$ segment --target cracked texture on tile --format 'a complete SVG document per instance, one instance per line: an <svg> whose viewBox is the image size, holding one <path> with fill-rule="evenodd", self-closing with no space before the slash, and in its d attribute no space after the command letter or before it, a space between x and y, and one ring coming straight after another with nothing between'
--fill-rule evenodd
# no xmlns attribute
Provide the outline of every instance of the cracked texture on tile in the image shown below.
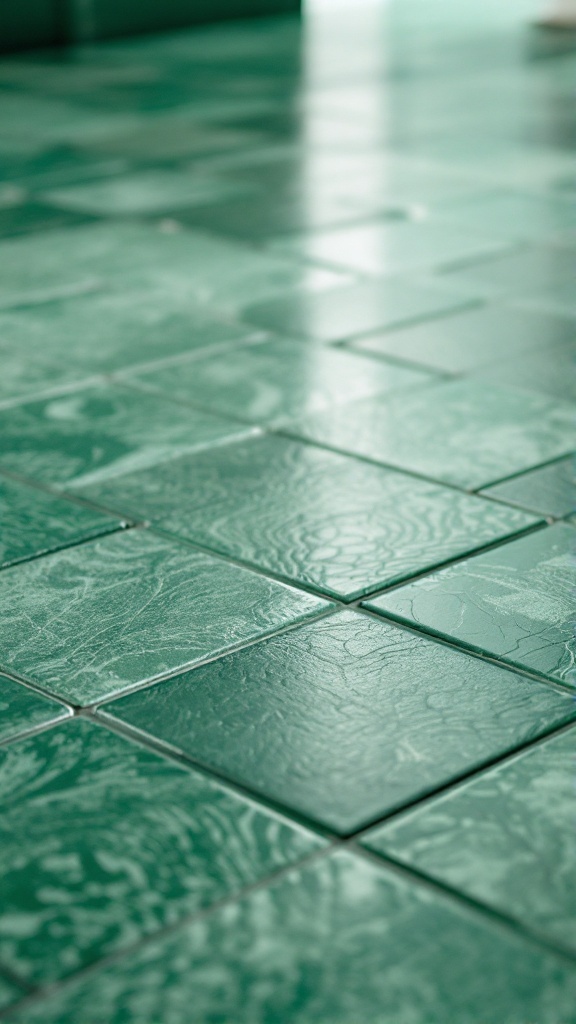
<svg viewBox="0 0 576 1024"><path fill-rule="evenodd" d="M328 607L323 601L144 530L131 530L4 570L0 575L0 666L76 704L87 705L142 682L165 675L314 614Z"/></svg>
<svg viewBox="0 0 576 1024"><path fill-rule="evenodd" d="M16 974L33 984L57 980L106 955L222 899L322 846L318 839L216 784L90 722L76 718L71 722L0 751L0 787L2 802L0 961Z"/></svg>
<svg viewBox="0 0 576 1024"><path fill-rule="evenodd" d="M293 1024L350 1024L366 1020L374 1024L429 1024L451 1020L463 1024L537 1021L541 1024L571 1024L576 996L576 968L443 896L342 850L301 868L236 902L57 992L9 1016L11 1024L123 1024L127 1020L138 1020L138 1024L183 1024L193 1005L197 1019L249 1024L288 1020Z"/></svg>
<svg viewBox="0 0 576 1024"><path fill-rule="evenodd" d="M84 487L80 493L98 504L128 513L133 510L169 532L327 594L351 599L534 525L537 520L527 514L340 455L278 437L265 436L220 447L138 473Z"/></svg>
<svg viewBox="0 0 576 1024"><path fill-rule="evenodd" d="M537 672L559 682L576 685L575 659L576 639L574 628L574 590L576 582L576 529L566 524L557 524L501 546L386 594L369 604L374 609L496 657L517 667Z"/></svg>
<svg viewBox="0 0 576 1024"><path fill-rule="evenodd" d="M347 611L268 640L105 706L105 713L142 730L239 783L343 833L351 832L552 727L576 716L572 698L467 655L359 613Z"/></svg>

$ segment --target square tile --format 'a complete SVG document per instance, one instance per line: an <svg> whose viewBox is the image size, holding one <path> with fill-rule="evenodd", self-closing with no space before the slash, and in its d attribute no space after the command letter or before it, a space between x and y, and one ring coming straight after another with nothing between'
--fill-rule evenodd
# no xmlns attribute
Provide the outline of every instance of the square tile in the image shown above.
<svg viewBox="0 0 576 1024"><path fill-rule="evenodd" d="M530 670L562 683L576 685L574 665L576 638L574 627L574 589L576 582L576 530L570 525L556 524L450 567L410 585L393 591L370 603L370 607L393 617L495 657L516 667Z"/></svg>
<svg viewBox="0 0 576 1024"><path fill-rule="evenodd" d="M3 668L76 705L87 705L134 686L166 675L321 612L330 606L316 598L144 530L133 530L113 535L5 570L0 575L0 661Z"/></svg>
<svg viewBox="0 0 576 1024"><path fill-rule="evenodd" d="M524 390L496 386L473 380L434 384L409 394L387 395L364 399L318 414L291 425L292 434L335 449L470 490L475 490L570 452L576 447L576 406Z"/></svg>
<svg viewBox="0 0 576 1024"><path fill-rule="evenodd" d="M145 471L81 488L80 493L101 506L126 511L134 509L163 530L325 594L350 600L525 529L538 521L532 517L490 502L310 446L277 437L266 436L216 448Z"/></svg>
<svg viewBox="0 0 576 1024"><path fill-rule="evenodd" d="M204 349L217 350L259 336L253 329L232 324L208 315L186 297L140 290L126 290L113 292L91 292L59 301L0 312L0 343L3 372L6 358L15 368L6 385L0 383L0 396L13 397L18 368L30 391L40 391L43 385L85 377L93 373L109 372ZM49 368L53 362L57 364L55 371L42 371L44 361Z"/></svg>
<svg viewBox="0 0 576 1024"><path fill-rule="evenodd" d="M540 195L495 189L476 196L465 197L437 205L434 211L438 216L482 232L491 231L514 240L520 240L559 235L576 227L576 207L570 199L559 196Z"/></svg>
<svg viewBox="0 0 576 1024"><path fill-rule="evenodd" d="M576 887L572 857L574 822L574 766L576 758L576 732L572 728L489 770L467 783L401 817L368 835L366 844L518 921L521 925L576 953Z"/></svg>
<svg viewBox="0 0 576 1024"><path fill-rule="evenodd" d="M480 305L476 308L457 312L392 331L362 337L349 343L351 348L368 354L394 357L442 372L455 373L467 373L511 356L519 370L518 385L522 386L525 354L535 350L545 352L570 342L576 344L576 320L497 305ZM503 379L515 382L512 375Z"/></svg>
<svg viewBox="0 0 576 1024"><path fill-rule="evenodd" d="M576 717L572 698L465 654L357 612L346 611L273 638L105 706L104 713L138 728L205 766L342 834L352 833L489 760L503 754L552 727Z"/></svg>
<svg viewBox="0 0 576 1024"><path fill-rule="evenodd" d="M120 1024L139 1018L139 1024L182 1024L193 1004L197 1019L251 1024L258 1020L348 1024L356 1022L428 1024L448 1020L471 1024L477 1021L543 1022L570 1021L576 996L576 971L572 965L440 894L346 851L337 851L299 868L195 922L9 1015L10 1024Z"/></svg>
<svg viewBox="0 0 576 1024"><path fill-rule="evenodd" d="M374 221L347 227L308 234L295 238L279 239L273 249L336 267L371 274L386 274L417 271L496 252L506 246L498 232L476 234L468 229L439 222L414 220L416 221L382 222Z"/></svg>
<svg viewBox="0 0 576 1024"><path fill-rule="evenodd" d="M323 844L316 837L245 800L202 775L183 768L87 720L79 718L0 751L0 793L2 806L0 959L15 975L35 984L50 982L74 973L86 965L209 906L316 850Z"/></svg>
<svg viewBox="0 0 576 1024"><path fill-rule="evenodd" d="M438 378L433 373L398 366L333 348L296 341L282 339L255 344L238 346L225 353L178 361L164 368L155 368L136 377L128 377L129 381L214 412L261 424L277 423L338 405L355 398L406 388L422 386Z"/></svg>
<svg viewBox="0 0 576 1024"><path fill-rule="evenodd" d="M8 479L0 477L0 520L2 524L0 535L0 568L78 543L116 530L122 525L119 520L89 508Z"/></svg>
<svg viewBox="0 0 576 1024"><path fill-rule="evenodd" d="M39 694L20 683L0 674L0 743L8 741L42 726L57 722L68 717L71 713L67 708Z"/></svg>
<svg viewBox="0 0 576 1024"><path fill-rule="evenodd" d="M251 428L173 402L167 397L148 394L114 384L103 384L63 393L53 397L0 410L0 466L24 476L61 487L84 486L114 475L121 475L139 467L154 465L183 453L246 434Z"/></svg>
<svg viewBox="0 0 576 1024"><path fill-rule="evenodd" d="M315 292L294 292L286 296L265 302L245 305L242 312L242 320L260 327L281 333L322 341L342 340L380 329L390 328L443 313L470 305L470 300L456 294L403 281L385 279Z"/></svg>
<svg viewBox="0 0 576 1024"><path fill-rule="evenodd" d="M566 401L574 402L576 411L576 337L573 337L572 345L544 348L540 351L524 353L521 358L504 359L478 369L476 375L488 381L513 385ZM574 323L576 330L576 319Z"/></svg>
<svg viewBox="0 0 576 1024"><path fill-rule="evenodd" d="M524 508L537 514L560 518L576 513L576 456L569 456L550 465L513 478L485 491L486 496L500 500L512 505Z"/></svg>

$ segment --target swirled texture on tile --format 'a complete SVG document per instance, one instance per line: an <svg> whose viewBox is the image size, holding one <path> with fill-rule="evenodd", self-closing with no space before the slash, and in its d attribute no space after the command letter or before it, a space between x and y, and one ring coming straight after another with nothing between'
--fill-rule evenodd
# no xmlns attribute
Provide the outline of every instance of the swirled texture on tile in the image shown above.
<svg viewBox="0 0 576 1024"><path fill-rule="evenodd" d="M286 876L119 961L7 1017L11 1024L122 1024L129 1020L144 1024L181 1024L185 1021L233 1021L238 1024L442 1024L446 1022L500 1024L572 1024L576 999L576 968L475 913L392 872L342 851L290 872Z"/></svg>
<svg viewBox="0 0 576 1024"><path fill-rule="evenodd" d="M163 396L144 394L116 384L100 384L0 411L0 465L25 477L44 481L53 485L76 487L146 466L151 466L180 454L250 432L251 428L175 403Z"/></svg>
<svg viewBox="0 0 576 1024"><path fill-rule="evenodd" d="M136 684L174 671L321 611L329 605L314 597L141 529L120 533L4 570L0 575L0 664L75 704L87 705Z"/></svg>
<svg viewBox="0 0 576 1024"><path fill-rule="evenodd" d="M284 421L344 403L352 399L399 389L422 386L437 379L432 373L375 360L338 349L289 340L276 340L255 344L243 345L225 353L174 363L164 368L153 368L137 377L130 377L131 382L152 388L222 415L231 415L253 422L266 424Z"/></svg>
<svg viewBox="0 0 576 1024"><path fill-rule="evenodd" d="M251 804L222 787L84 719L77 718L57 728L0 751L1 850L0 962L28 982L46 982L72 973L88 963L203 908L321 847L318 838Z"/></svg>
<svg viewBox="0 0 576 1024"><path fill-rule="evenodd" d="M572 729L562 735L548 740L525 753L486 772L473 781L370 834L365 841L368 846L391 856L509 915L528 927L576 953L576 881L574 869L574 833L576 732Z"/></svg>
<svg viewBox="0 0 576 1024"><path fill-rule="evenodd" d="M35 692L24 685L0 674L0 741L10 740L19 735L44 724L56 722L69 716L70 712L63 706Z"/></svg>
<svg viewBox="0 0 576 1024"><path fill-rule="evenodd" d="M527 514L331 452L278 437L266 436L226 445L138 473L82 488L80 492L98 504L127 513L133 510L172 533L333 596L356 597L529 527L537 521Z"/></svg>
<svg viewBox="0 0 576 1024"><path fill-rule="evenodd" d="M0 478L0 568L27 559L116 530L121 524L118 519L6 478Z"/></svg>
<svg viewBox="0 0 576 1024"><path fill-rule="evenodd" d="M576 406L527 391L466 380L435 384L409 394L387 395L359 401L311 417L291 426L291 432L342 451L410 471L467 489L476 489L570 452L576 447Z"/></svg>
<svg viewBox="0 0 576 1024"><path fill-rule="evenodd" d="M552 464L508 480L487 490L486 496L496 498L512 505L521 507L539 514L561 518L576 513L576 456L571 455Z"/></svg>
<svg viewBox="0 0 576 1024"><path fill-rule="evenodd" d="M533 683L500 668L357 612L347 611L265 641L106 706L105 712L154 736L225 775L343 833L352 833L376 818L419 797L464 772L519 745L554 725L576 717L573 699L543 684Z"/></svg>
<svg viewBox="0 0 576 1024"><path fill-rule="evenodd" d="M492 655L517 667L533 670L554 680L576 685L575 657L574 598L576 579L576 530L570 525L557 524L448 568L383 596L370 603L371 608Z"/></svg>

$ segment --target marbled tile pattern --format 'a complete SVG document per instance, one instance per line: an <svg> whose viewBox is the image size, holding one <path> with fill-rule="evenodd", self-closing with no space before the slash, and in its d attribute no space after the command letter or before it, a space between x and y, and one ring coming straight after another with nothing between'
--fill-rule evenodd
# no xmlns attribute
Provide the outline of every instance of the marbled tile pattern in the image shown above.
<svg viewBox="0 0 576 1024"><path fill-rule="evenodd" d="M0 476L0 568L87 540L93 537L114 531L122 525L118 519L7 478Z"/></svg>
<svg viewBox="0 0 576 1024"><path fill-rule="evenodd" d="M528 0L397 0L345 3L293 0L1 2L0 89L0 786L0 1019L16 1024L576 1024L576 901L573 877L576 575L576 222L574 37L538 27ZM49 28L34 19L73 7L83 44L107 22L125 33L108 42L20 54L17 39L41 42ZM202 12L214 17L249 3L270 15L127 37L129 15L143 28Z"/></svg>
<svg viewBox="0 0 576 1024"><path fill-rule="evenodd" d="M117 384L104 383L0 411L0 466L26 477L61 487L80 487L145 466L151 466L189 451L249 432L250 428L211 414L185 407L161 396L145 394Z"/></svg>
<svg viewBox="0 0 576 1024"><path fill-rule="evenodd" d="M15 673L76 704L87 705L131 686L169 673L325 609L325 602L147 531L132 529L5 570L0 575L0 667Z"/></svg>
<svg viewBox="0 0 576 1024"><path fill-rule="evenodd" d="M36 983L63 977L104 955L208 905L317 849L322 844L314 837L257 808L211 782L89 722L77 718L59 729L54 729L0 751L0 791L2 803L0 958L14 973Z"/></svg>
<svg viewBox="0 0 576 1024"><path fill-rule="evenodd" d="M356 612L344 612L264 642L106 706L105 712L145 731L246 786L347 834L473 767L576 715L571 698L458 652Z"/></svg>
<svg viewBox="0 0 576 1024"><path fill-rule="evenodd" d="M198 1020L233 1020L239 1024L285 1020L295 1024L350 1024L354 1021L369 1021L375 1024L428 1024L450 1020L465 1024L504 1021L571 1022L576 994L576 973L568 964L441 896L348 853L340 852L290 873L286 877L164 939L9 1017L11 1024L119 1024L136 1018L140 1024L182 1024L193 1005Z"/></svg>
<svg viewBox="0 0 576 1024"><path fill-rule="evenodd" d="M576 529L571 525L557 524L487 553L471 558L407 586L394 590L371 603L370 607L404 621L497 657L517 667L531 670L563 683L576 686L575 658L574 597L576 578Z"/></svg>
<svg viewBox="0 0 576 1024"><path fill-rule="evenodd" d="M227 445L145 471L82 488L81 493L98 504L128 513L134 509L169 532L327 594L351 599L536 524L537 520L530 515L334 453L278 437L267 436Z"/></svg>
<svg viewBox="0 0 576 1024"><path fill-rule="evenodd" d="M46 698L20 683L0 673L0 742L12 740L20 734L25 733L43 725L57 722L67 717L70 713L64 706Z"/></svg>
<svg viewBox="0 0 576 1024"><path fill-rule="evenodd" d="M576 406L524 390L466 380L439 384L401 396L387 395L349 404L342 412L330 410L305 419L290 428L294 434L333 448L429 477L467 489L477 489L576 449Z"/></svg>
<svg viewBox="0 0 576 1024"><path fill-rule="evenodd" d="M572 730L536 746L525 754L507 761L469 783L370 834L364 841L372 848L383 852L503 912L552 940L576 952L576 884L573 861L574 831L574 772L576 761L576 732Z"/></svg>

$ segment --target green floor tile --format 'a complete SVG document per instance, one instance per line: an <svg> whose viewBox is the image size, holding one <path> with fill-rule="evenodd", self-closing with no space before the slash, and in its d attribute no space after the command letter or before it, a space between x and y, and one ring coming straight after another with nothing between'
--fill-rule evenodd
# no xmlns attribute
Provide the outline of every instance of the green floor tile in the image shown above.
<svg viewBox="0 0 576 1024"><path fill-rule="evenodd" d="M19 735L46 724L58 721L67 717L70 713L66 708L36 693L22 684L14 681L0 674L0 742L13 739Z"/></svg>
<svg viewBox="0 0 576 1024"><path fill-rule="evenodd" d="M576 579L576 532L571 525L557 524L465 561L406 587L395 590L371 603L372 608L494 656L517 667L532 670L564 683L575 685L574 658L575 645L573 596Z"/></svg>
<svg viewBox="0 0 576 1024"><path fill-rule="evenodd" d="M473 781L370 834L366 844L514 918L524 926L576 952L576 890L572 857L574 814L574 766L576 754L576 733L572 729L483 774Z"/></svg>
<svg viewBox="0 0 576 1024"><path fill-rule="evenodd" d="M438 222L417 220L385 223L376 221L324 232L311 233L295 239L280 239L274 247L278 251L294 254L307 259L339 268L374 274L386 274L413 271L437 267L442 264L495 252L505 246L497 232L477 234L467 229Z"/></svg>
<svg viewBox="0 0 576 1024"><path fill-rule="evenodd" d="M52 385L95 373L108 372L205 349L217 349L249 340L256 335L254 329L238 326L208 315L184 296L138 290L90 293L44 304L0 312L0 344L3 373L0 382L0 395L7 398Z"/></svg>
<svg viewBox="0 0 576 1024"><path fill-rule="evenodd" d="M45 400L23 404L0 411L0 466L25 476L59 486L80 487L145 466L152 466L183 453L244 434L251 428L172 402L169 398L141 392L114 384L103 384L66 393Z"/></svg>
<svg viewBox="0 0 576 1024"><path fill-rule="evenodd" d="M4 1010L20 1001L27 992L22 988L18 987L15 982L4 977L0 977L0 1009Z"/></svg>
<svg viewBox="0 0 576 1024"><path fill-rule="evenodd" d="M506 365L518 367L518 386L523 386L526 354L534 350L542 350L544 360L548 350L569 342L576 342L576 321L497 305L483 305L478 307L420 323L397 330L368 336L351 342L352 349L372 355L391 356L440 371L451 373L466 373L494 363L494 374L497 378L499 360L514 356ZM516 381L511 372L503 379L512 384Z"/></svg>
<svg viewBox="0 0 576 1024"><path fill-rule="evenodd" d="M218 785L88 721L78 719L6 749L0 754L3 831L2 853L2 909L0 913L0 956L2 963L30 983L48 982L73 973L83 966L210 905L317 849L321 844L315 837L252 805Z"/></svg>
<svg viewBox="0 0 576 1024"><path fill-rule="evenodd" d="M518 295L518 301L528 309L542 310L551 312L559 315L570 316L576 319L576 300L573 285L573 279L561 281L544 289L535 289L532 293L524 292ZM573 260L573 269L576 264Z"/></svg>
<svg viewBox="0 0 576 1024"><path fill-rule="evenodd" d="M0 575L0 666L78 705L87 705L141 683L170 673L325 610L328 606L318 599L141 529L120 533L4 570Z"/></svg>
<svg viewBox="0 0 576 1024"><path fill-rule="evenodd" d="M0 478L0 519L2 524L0 534L0 569L13 563L25 560L114 531L121 525L119 520L99 512L5 478Z"/></svg>
<svg viewBox="0 0 576 1024"><path fill-rule="evenodd" d="M30 202L23 204L17 204L4 207L0 205L0 238L8 238L13 236L30 234L47 230L62 229L84 223L93 219L81 213L54 208L48 204L39 202Z"/></svg>
<svg viewBox="0 0 576 1024"><path fill-rule="evenodd" d="M291 425L290 430L296 435L336 449L469 489L476 489L568 453L576 447L576 405L559 402L533 392L466 380L430 385L411 394L386 395L350 403L344 407L318 414Z"/></svg>
<svg viewBox="0 0 576 1024"><path fill-rule="evenodd" d="M558 196L542 196L495 190L481 194L443 203L436 206L434 212L440 217L469 227L474 230L497 232L499 237L508 236L512 241L559 235L576 227L576 206L568 199Z"/></svg>
<svg viewBox="0 0 576 1024"><path fill-rule="evenodd" d="M377 865L341 851L302 868L191 925L96 972L7 1017L10 1024L119 1024L135 1019L140 1024L179 1024L190 1016L191 1005L198 1020L272 1024L348 1024L365 1020L375 1024L435 1024L449 1020L464 1024L522 1024L536 1020L540 1024L572 1024L576 989L575 967L491 922L486 918Z"/></svg>
<svg viewBox="0 0 576 1024"><path fill-rule="evenodd" d="M255 345L241 346L227 352L175 363L163 369L153 369L137 377L127 378L131 383L154 389L222 415L229 415L257 423L277 423L338 405L355 398L406 388L422 386L438 378L429 373L380 362L340 350L289 340L277 340Z"/></svg>
<svg viewBox="0 0 576 1024"><path fill-rule="evenodd" d="M476 373L484 379L498 383L511 384L566 401L574 402L576 416L576 335L571 346L543 348L542 351L523 354L521 358L506 359L481 368ZM574 323L576 329L576 319Z"/></svg>
<svg viewBox="0 0 576 1024"><path fill-rule="evenodd" d="M565 282L569 285L573 280L576 263L576 248L533 246L514 249L507 254L498 255L443 273L439 280L453 288L460 287L479 296L493 296L532 297L535 293L551 296L560 283Z"/></svg>
<svg viewBox="0 0 576 1024"><path fill-rule="evenodd" d="M179 171L158 170L138 172L134 174L47 192L41 195L44 202L65 210L78 211L96 215L115 216L169 212L180 208L222 200L247 192L248 188L205 176Z"/></svg>
<svg viewBox="0 0 576 1024"><path fill-rule="evenodd" d="M163 226L132 224L120 221L47 233L43 236L8 240L0 243L0 307L24 305L105 287L120 291L146 289L212 306L217 305L220 316L291 289L313 287L320 274L292 260L260 253L232 242L197 232L166 231ZM341 277L325 272L320 279L338 284ZM435 302L439 305L441 301L436 294Z"/></svg>
<svg viewBox="0 0 576 1024"><path fill-rule="evenodd" d="M80 493L98 504L127 514L132 508L164 530L326 594L351 599L529 527L538 520L505 507L307 445L276 437L262 437L223 446L141 472L80 488Z"/></svg>
<svg viewBox="0 0 576 1024"><path fill-rule="evenodd" d="M463 307L469 304L469 300L447 292L401 281L378 280L314 293L301 291L267 302L245 305L242 319L257 326L287 334L323 341L341 340L379 329L389 328Z"/></svg>
<svg viewBox="0 0 576 1024"><path fill-rule="evenodd" d="M576 513L576 463L573 455L552 464L514 478L487 490L485 495L542 515L560 518Z"/></svg>
<svg viewBox="0 0 576 1024"><path fill-rule="evenodd" d="M137 727L224 775L342 833L352 833L377 818L416 799L474 767L512 749L551 726L576 716L573 699L459 652L358 613L347 611L263 642L106 706L105 713Z"/></svg>

